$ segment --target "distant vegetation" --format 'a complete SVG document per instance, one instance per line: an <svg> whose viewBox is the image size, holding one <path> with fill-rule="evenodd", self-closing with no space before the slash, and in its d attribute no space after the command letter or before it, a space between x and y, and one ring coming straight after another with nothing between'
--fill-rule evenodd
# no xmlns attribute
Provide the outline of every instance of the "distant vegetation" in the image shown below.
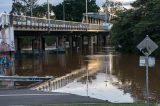
<svg viewBox="0 0 160 106"><path fill-rule="evenodd" d="M75 21L80 22L82 21L83 13L85 13L86 5L86 0L63 0L65 1L55 6L49 3L50 7L51 18L55 18L59 20L63 20L63 7L64 5L65 15L65 20L70 21ZM15 2L13 3L11 13L15 13L20 15L21 14L29 16L42 17L47 17L47 3L40 5L36 2L39 0L19 0L19 2ZM98 12L100 8L96 3L96 0L88 0L88 12ZM52 15L55 15L55 17L52 17Z"/></svg>
<svg viewBox="0 0 160 106"><path fill-rule="evenodd" d="M111 31L111 35L113 43L117 49L122 51L125 52L133 52L137 51L137 47L136 49L137 44L141 42L145 37L147 35L149 35L153 41L155 41L160 47L160 4L159 0L137 0L131 4L133 8L124 11L117 14L117 17L113 20L114 24L112 29ZM156 54L160 54L160 50L159 48L156 52Z"/></svg>

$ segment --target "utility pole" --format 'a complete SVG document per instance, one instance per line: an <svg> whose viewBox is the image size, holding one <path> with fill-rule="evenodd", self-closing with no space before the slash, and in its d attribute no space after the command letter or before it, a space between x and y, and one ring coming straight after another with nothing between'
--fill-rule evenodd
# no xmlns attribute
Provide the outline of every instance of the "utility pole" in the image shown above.
<svg viewBox="0 0 160 106"><path fill-rule="evenodd" d="M65 22L65 0L63 0L63 19Z"/></svg>
<svg viewBox="0 0 160 106"><path fill-rule="evenodd" d="M111 20L110 19L111 12L110 9L110 3L112 3L108 0L106 0L104 9L105 15L105 23L107 23L107 21ZM109 20L108 20L107 19L107 15L109 15Z"/></svg>
<svg viewBox="0 0 160 106"><path fill-rule="evenodd" d="M86 0L86 23L88 23L88 0Z"/></svg>
<svg viewBox="0 0 160 106"><path fill-rule="evenodd" d="M30 0L30 13L31 11L30 15L32 18L33 12L33 8L32 10L33 6L33 0Z"/></svg>
<svg viewBox="0 0 160 106"><path fill-rule="evenodd" d="M49 0L47 0L47 5L48 9L47 16L48 14L47 20L48 18L48 33L50 30L50 11Z"/></svg>

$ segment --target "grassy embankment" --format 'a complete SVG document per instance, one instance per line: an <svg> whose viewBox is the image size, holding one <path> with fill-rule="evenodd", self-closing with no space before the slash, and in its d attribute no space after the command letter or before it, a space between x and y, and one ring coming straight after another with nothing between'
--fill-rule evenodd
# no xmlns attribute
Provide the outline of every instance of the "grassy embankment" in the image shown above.
<svg viewBox="0 0 160 106"><path fill-rule="evenodd" d="M151 104L149 105L142 103L126 103L122 104L116 103L118 104L114 103L116 104L112 103L114 104L110 103L108 104L61 104L49 105L46 106L157 106L155 104Z"/></svg>

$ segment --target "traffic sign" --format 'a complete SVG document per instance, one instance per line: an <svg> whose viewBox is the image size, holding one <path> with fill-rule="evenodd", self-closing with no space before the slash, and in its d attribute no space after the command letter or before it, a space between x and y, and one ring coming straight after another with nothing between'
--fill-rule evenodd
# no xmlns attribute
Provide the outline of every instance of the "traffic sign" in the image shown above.
<svg viewBox="0 0 160 106"><path fill-rule="evenodd" d="M139 66L146 66L147 64L146 57L144 56L140 56L139 61ZM155 65L155 57L148 57L148 66L150 67L154 67Z"/></svg>
<svg viewBox="0 0 160 106"><path fill-rule="evenodd" d="M149 55L158 48L158 45L150 39L148 35L147 35L145 39L138 44L137 47L145 56L146 57L139 57L141 58L140 61L140 66L146 66L146 91L147 103L149 103L149 94L148 79L148 69L149 65L154 66L155 62L155 58L153 58L149 60Z"/></svg>
<svg viewBox="0 0 160 106"><path fill-rule="evenodd" d="M148 56L154 51L158 48L158 45L150 39L148 35L147 35L145 39L138 44L137 47L145 56Z"/></svg>

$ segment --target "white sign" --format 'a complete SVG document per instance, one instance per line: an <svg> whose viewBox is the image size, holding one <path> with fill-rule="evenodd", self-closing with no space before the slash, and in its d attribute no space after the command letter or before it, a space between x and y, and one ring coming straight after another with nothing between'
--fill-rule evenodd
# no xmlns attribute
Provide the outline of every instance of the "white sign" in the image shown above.
<svg viewBox="0 0 160 106"><path fill-rule="evenodd" d="M158 45L150 39L148 35L147 35L145 39L138 44L137 48L146 56L148 56L154 51L158 48Z"/></svg>
<svg viewBox="0 0 160 106"><path fill-rule="evenodd" d="M155 57L148 57L148 66L150 67L154 67L155 65ZM144 56L140 56L139 61L139 66L146 66L146 57Z"/></svg>

